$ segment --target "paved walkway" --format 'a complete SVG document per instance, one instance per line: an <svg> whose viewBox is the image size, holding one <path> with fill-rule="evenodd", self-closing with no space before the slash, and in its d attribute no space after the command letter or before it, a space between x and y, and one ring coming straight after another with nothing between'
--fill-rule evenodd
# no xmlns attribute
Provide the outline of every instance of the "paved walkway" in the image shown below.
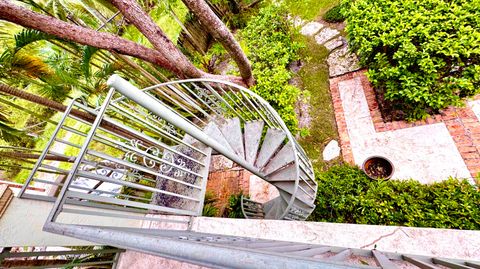
<svg viewBox="0 0 480 269"><path fill-rule="evenodd" d="M366 158L373 155L381 155L391 160L395 167L394 179L407 179L412 178L424 183L439 181L452 177L473 179L480 171L480 96L475 100L467 102L465 108L450 108L443 111L441 115L431 117L424 121L411 122L399 121L384 123L375 98L375 94L365 75L364 71L358 71L359 67L357 57L348 51L348 46L345 39L341 36L339 31L320 22L306 22L296 18L292 18L294 25L300 27L300 32L306 36L312 36L318 44L326 47L330 52L327 61L329 66L330 82L330 87L340 139L343 157L345 161L361 166Z"/></svg>
<svg viewBox="0 0 480 269"><path fill-rule="evenodd" d="M395 167L394 179L407 179L412 178L424 183L429 183L444 180L451 176L459 178L471 178L480 172L480 124L470 105L464 108L451 108L443 111L442 115L422 121L411 123L399 121L384 123L376 102L374 92L363 71L358 71L330 79L330 86L344 160L361 166L366 158L373 155L381 155L391 160ZM474 101L473 105L480 105Z"/></svg>

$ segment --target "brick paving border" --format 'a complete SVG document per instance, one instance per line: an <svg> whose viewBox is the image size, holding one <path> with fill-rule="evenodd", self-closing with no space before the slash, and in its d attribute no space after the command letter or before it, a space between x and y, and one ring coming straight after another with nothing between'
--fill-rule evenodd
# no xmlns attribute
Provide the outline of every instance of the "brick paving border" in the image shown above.
<svg viewBox="0 0 480 269"><path fill-rule="evenodd" d="M378 132L393 131L401 129L424 125L439 123L443 122L446 126L470 173L474 177L480 173L480 121L470 107L466 103L464 107L450 107L444 110L438 115L431 116L426 119L413 122L400 121L384 122L376 99L375 93L365 74L366 70L360 70L335 77L330 79L330 89L340 141L343 157L346 162L354 164L353 156L346 124L344 112L338 86L340 82L356 78L360 78L375 129ZM480 94L473 99L480 100Z"/></svg>

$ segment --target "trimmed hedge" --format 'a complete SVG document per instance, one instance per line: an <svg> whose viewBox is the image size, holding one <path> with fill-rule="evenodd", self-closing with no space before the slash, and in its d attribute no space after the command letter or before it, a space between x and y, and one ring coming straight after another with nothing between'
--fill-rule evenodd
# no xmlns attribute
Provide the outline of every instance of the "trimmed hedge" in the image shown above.
<svg viewBox="0 0 480 269"><path fill-rule="evenodd" d="M480 92L480 0L350 0L343 3L347 24L346 30L351 48L359 55L361 64L369 68L368 77L373 84L397 109L401 109L407 113L407 118L412 120L426 117L428 113L434 113L451 105L461 105L462 97L475 95Z"/></svg>
<svg viewBox="0 0 480 269"><path fill-rule="evenodd" d="M315 210L308 220L347 223L383 225L463 229L476 230L480 229L480 193L477 188L465 180L449 179L445 181L428 185L424 185L415 180L399 181L395 180L385 181L375 181L368 178L359 168L345 165L337 165L327 171L317 174L318 190Z"/></svg>

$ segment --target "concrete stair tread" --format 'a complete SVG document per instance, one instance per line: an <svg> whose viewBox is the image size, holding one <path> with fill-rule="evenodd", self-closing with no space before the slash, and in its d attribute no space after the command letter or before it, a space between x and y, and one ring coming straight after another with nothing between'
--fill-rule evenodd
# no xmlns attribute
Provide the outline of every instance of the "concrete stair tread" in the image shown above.
<svg viewBox="0 0 480 269"><path fill-rule="evenodd" d="M291 142L290 142L285 145L282 148L269 162L263 169L262 172L268 175L276 171L290 163L294 161L295 157Z"/></svg>
<svg viewBox="0 0 480 269"><path fill-rule="evenodd" d="M235 153L235 152L228 142L224 136L221 131L215 123L211 122L204 128L205 135L206 134L210 136L210 137L219 143L233 153Z"/></svg>
<svg viewBox="0 0 480 269"><path fill-rule="evenodd" d="M256 159L259 147L264 126L264 121L250 121L245 123L244 132L245 157L245 158L248 163L253 165Z"/></svg>
<svg viewBox="0 0 480 269"><path fill-rule="evenodd" d="M265 210L265 218L268 219L278 219L284 212L287 206L287 204L281 197L277 197L268 202L270 202L273 204L269 210Z"/></svg>
<svg viewBox="0 0 480 269"><path fill-rule="evenodd" d="M279 192L281 197L288 203L290 200L292 196L292 194L287 191L284 190L280 187L278 187ZM298 196L297 196L294 198L303 204L307 207L312 208L316 207L315 206L311 201L309 201L302 197ZM296 203L295 205L297 205Z"/></svg>
<svg viewBox="0 0 480 269"><path fill-rule="evenodd" d="M289 164L291 165L288 165L282 169L276 171L272 174L268 175L268 177L267 181L275 185L276 182L295 182L296 180L296 168L294 164Z"/></svg>
<svg viewBox="0 0 480 269"><path fill-rule="evenodd" d="M269 128L266 134L256 161L255 166L260 169L261 169L265 166L281 145L286 137L285 133L281 130Z"/></svg>
<svg viewBox="0 0 480 269"><path fill-rule="evenodd" d="M222 134L236 154L242 159L245 159L245 155L242 131L239 118L226 119L223 123L217 123L218 126Z"/></svg>

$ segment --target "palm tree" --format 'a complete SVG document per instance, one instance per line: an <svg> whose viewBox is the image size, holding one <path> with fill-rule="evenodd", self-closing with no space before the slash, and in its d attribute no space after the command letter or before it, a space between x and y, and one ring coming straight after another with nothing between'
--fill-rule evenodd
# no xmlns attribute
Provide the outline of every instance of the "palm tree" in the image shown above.
<svg viewBox="0 0 480 269"><path fill-rule="evenodd" d="M8 118L5 112L7 112L6 111L5 107L0 106L0 139L10 143L20 141L22 138L26 133L11 126L12 123Z"/></svg>
<svg viewBox="0 0 480 269"><path fill-rule="evenodd" d="M180 77L212 77L249 85L252 81L250 65L247 59L238 55L243 53L231 34L225 34L223 30L227 28L223 24L208 7L203 0L196 0L198 8L191 9L198 17L207 22L215 22L215 27L210 27L209 31L219 30L216 36L229 39L228 41L222 43L240 68L242 79L230 76L222 76L205 73L194 66L186 57L171 41L160 28L135 0L113 0L109 1L150 41L154 49L149 48L115 35L96 31L79 24L73 24L34 12L6 1L0 2L0 18L71 41L132 56L154 64L172 72ZM207 9L203 9L206 5Z"/></svg>

